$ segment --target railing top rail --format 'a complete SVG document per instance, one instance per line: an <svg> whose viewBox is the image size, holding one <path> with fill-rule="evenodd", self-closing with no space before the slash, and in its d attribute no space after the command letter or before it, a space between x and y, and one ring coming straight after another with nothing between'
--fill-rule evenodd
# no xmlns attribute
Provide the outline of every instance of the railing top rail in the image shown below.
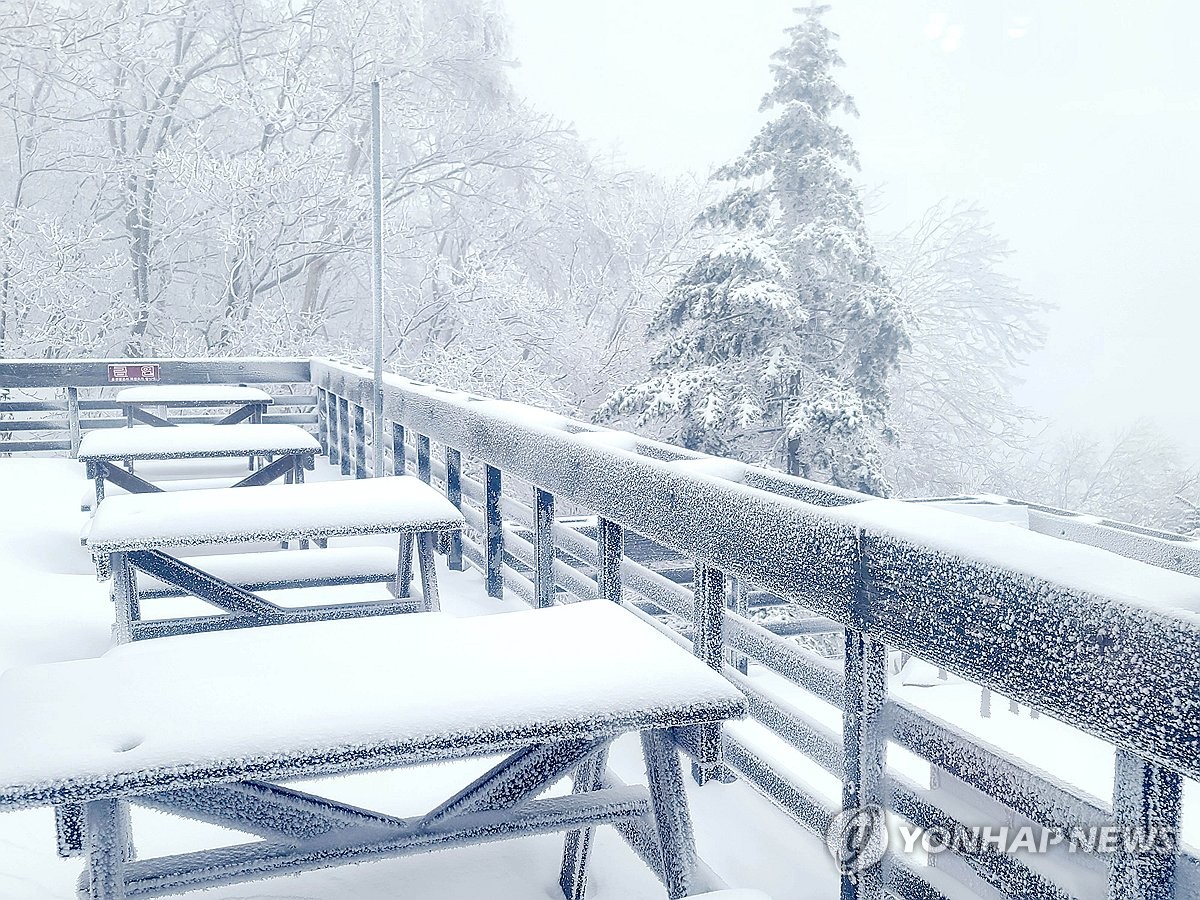
<svg viewBox="0 0 1200 900"><path fill-rule="evenodd" d="M0 359L0 388L79 387L113 386L108 369L111 364L138 367L144 365L158 365L159 383L168 384L305 382L310 380L310 363L307 358L289 357L223 357L219 358L7 359Z"/></svg>
<svg viewBox="0 0 1200 900"><path fill-rule="evenodd" d="M646 440L511 402L493 401L388 375L384 392L385 416L593 511L645 536L899 647L1193 778L1200 775L1200 579L1019 528L896 501L877 500ZM315 384L365 406L373 399L369 371L315 359L311 369Z"/></svg>

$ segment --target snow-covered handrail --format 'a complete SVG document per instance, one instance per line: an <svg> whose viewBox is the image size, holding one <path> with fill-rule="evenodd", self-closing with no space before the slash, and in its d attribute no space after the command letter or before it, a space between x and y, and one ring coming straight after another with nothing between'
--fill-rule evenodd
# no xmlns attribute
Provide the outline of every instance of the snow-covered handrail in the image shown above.
<svg viewBox="0 0 1200 900"><path fill-rule="evenodd" d="M687 555L971 679L1187 776L1200 774L1200 580L1044 535L895 501L873 500L652 442L515 403L489 400L389 375L385 384L385 417ZM313 360L313 383L356 404L370 404L371 382L364 369ZM790 497L773 487L793 484Z"/></svg>

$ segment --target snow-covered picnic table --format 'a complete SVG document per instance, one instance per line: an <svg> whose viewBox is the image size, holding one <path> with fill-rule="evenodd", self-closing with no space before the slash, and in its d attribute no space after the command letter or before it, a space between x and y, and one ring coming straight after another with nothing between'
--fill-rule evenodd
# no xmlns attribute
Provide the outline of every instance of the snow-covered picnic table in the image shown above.
<svg viewBox="0 0 1200 900"><path fill-rule="evenodd" d="M288 424L238 424L219 427L211 425L181 425L168 428L138 428L92 431L82 437L77 457L87 465L87 475L95 482L96 506L103 500L105 482L110 481L131 493L151 493L161 489L120 466L121 460L131 467L133 462L145 460L183 460L248 457L253 465L255 458L275 458L271 462L236 483L235 487L258 486L285 476L290 481L303 481L305 469L313 469L315 456L320 450L319 441L301 427Z"/></svg>
<svg viewBox="0 0 1200 900"><path fill-rule="evenodd" d="M162 894L535 833L568 832L560 881L569 896L582 896L591 826L611 823L657 871L672 898L717 887L696 858L679 760L669 731L744 715L747 701L724 677L615 604L600 600L540 610L462 619L424 614L382 619L327 622L172 638L118 646L100 658L12 669L0 676L0 809L57 805L61 845L88 857L80 895L97 900ZM511 754L479 779L423 816L403 819L288 789L280 781L502 753ZM156 859L133 859L126 803L130 801L256 835L257 841ZM605 766L610 741L630 731L641 731L649 788L623 785ZM575 772L575 792L539 800L558 780ZM531 884L530 897L547 890Z"/></svg>
<svg viewBox="0 0 1200 900"><path fill-rule="evenodd" d="M382 478L254 487L243 490L211 489L169 494L155 493L114 496L99 506L84 537L102 578L112 574L119 640L138 639L183 633L327 619L383 615L420 608L435 612L439 606L433 555L437 534L460 531L465 521L456 506L428 485L411 475ZM399 534L395 600L283 607L203 569L204 556L182 560L161 549L265 541L327 542L330 537ZM159 620L142 620L135 569L221 609L226 614ZM289 581L287 567L295 564L297 574L309 567L288 561L300 554L326 552L320 549L263 553L261 577L245 571L254 557L242 557L239 577L246 583ZM420 607L408 598L414 542L420 570L422 597Z"/></svg>
<svg viewBox="0 0 1200 900"><path fill-rule="evenodd" d="M261 423L266 407L272 404L273 398L263 390L240 385L209 384L205 385L157 385L126 388L118 392L115 399L122 409L130 427L138 422L161 427L175 425L168 418L152 413L148 407L189 408L236 407L216 424L227 425L247 421Z"/></svg>

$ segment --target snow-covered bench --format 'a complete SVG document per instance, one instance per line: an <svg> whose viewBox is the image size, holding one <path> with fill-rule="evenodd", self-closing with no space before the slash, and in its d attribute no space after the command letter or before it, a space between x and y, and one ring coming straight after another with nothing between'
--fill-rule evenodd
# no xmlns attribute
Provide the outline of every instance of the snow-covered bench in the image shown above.
<svg viewBox="0 0 1200 900"><path fill-rule="evenodd" d="M411 475L375 479L265 486L242 490L202 490L170 494L154 493L112 497L97 508L85 539L101 578L112 574L118 640L132 640L192 632L408 612L418 608L436 612L439 606L433 553L437 535L461 530L464 521L460 511L433 488ZM327 541L330 537L399 534L400 548L395 568L396 599L285 608L219 576L211 566L221 567L220 557L194 557L186 562L162 550L214 544L265 541ZM144 621L141 617L137 570L223 610L224 614ZM329 552L314 550L262 554L262 577L253 575L251 556L239 561L237 577L247 582L276 581L287 576L279 567L294 558L298 576L309 563L305 555ZM409 600L412 548L415 543L421 578L421 606Z"/></svg>
<svg viewBox="0 0 1200 900"><path fill-rule="evenodd" d="M130 427L139 422L160 427L175 425L170 420L150 412L148 407L191 408L206 408L232 406L236 408L215 424L228 425L246 421L261 422L266 409L273 401L270 395L260 389L239 385L208 384L204 385L158 385L131 387L118 392L115 399L122 408Z"/></svg>
<svg viewBox="0 0 1200 900"><path fill-rule="evenodd" d="M302 482L304 470L313 468L315 455L320 451L320 443L300 426L284 424L238 424L220 427L209 425L183 425L166 428L135 428L92 431L82 437L77 458L86 464L88 477L94 481L96 507L104 498L105 481L110 481L131 493L152 493L162 489L116 464L122 461L129 465L136 461L230 458L247 457L252 462L257 458L279 458L235 483L236 487L258 486L282 477Z"/></svg>
<svg viewBox="0 0 1200 900"><path fill-rule="evenodd" d="M0 809L58 806L61 850L87 855L80 895L95 900L155 896L332 866L539 833L568 832L560 881L568 897L582 897L592 826L612 824L656 870L673 899L715 887L696 857L680 766L670 730L744 715L746 700L721 675L615 604L600 600L554 608L464 619L422 614L379 620L352 620L178 637L119 646L97 659L12 669L0 677ZM403 819L292 790L281 781L503 753L511 755L426 815ZM127 808L130 801L259 836L254 842L160 858L134 859ZM623 785L605 770L606 748L615 737L640 730L649 787ZM540 796L575 771L575 792L544 799Z"/></svg>

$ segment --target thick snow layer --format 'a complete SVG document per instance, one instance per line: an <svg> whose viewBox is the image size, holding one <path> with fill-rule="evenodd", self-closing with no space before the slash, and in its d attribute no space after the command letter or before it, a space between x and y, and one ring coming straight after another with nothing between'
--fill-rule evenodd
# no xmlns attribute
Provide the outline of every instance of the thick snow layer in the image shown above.
<svg viewBox="0 0 1200 900"><path fill-rule="evenodd" d="M269 485L254 487L119 496L105 500L95 514L87 542L94 553L164 546L250 540L267 540L309 536L451 530L462 525L462 515L447 499L412 475L371 479Z"/></svg>
<svg viewBox="0 0 1200 900"><path fill-rule="evenodd" d="M300 759L317 752L379 746L423 745L450 736L457 745L516 733L545 735L586 732L612 721L721 719L744 708L742 695L716 672L613 603L595 601L502 616L460 619L434 614L315 623L161 639L117 646L98 659L12 669L0 676L0 798L32 798L41 787L114 779L172 767L213 766L234 771L253 760Z"/></svg>
<svg viewBox="0 0 1200 900"><path fill-rule="evenodd" d="M827 510L827 515L865 529L931 547L960 558L1011 571L1028 574L1088 594L1112 598L1151 608L1169 607L1200 615L1200 579L1137 562L1099 548L1060 540L1053 537L920 504L888 500L879 500Z"/></svg>
<svg viewBox="0 0 1200 900"><path fill-rule="evenodd" d="M265 455L298 452L318 452L321 444L300 426L285 424L255 424L213 425L200 424L169 427L141 427L92 431L83 436L78 455L79 460L98 459L156 459L233 456L243 456L252 453Z"/></svg>
<svg viewBox="0 0 1200 900"><path fill-rule="evenodd" d="M16 665L98 656L109 646L112 609L105 584L97 584L87 552L77 544L79 465L66 459L11 459L0 461L0 492L23 514L0 518L0 566L7 588L0 596L0 670ZM526 900L556 897L562 835L542 835L464 849L313 872L254 884L211 889L202 895L210 900L329 900L351 896L355 900L436 900ZM700 853L731 885L761 888L775 900L836 900L839 882L822 840L801 827L746 783L697 785L686 779ZM82 863L79 859L60 859L55 855L53 813L48 807L0 814L0 896L8 900L72 900ZM420 815L494 765L495 757L296 783L292 787L399 816ZM663 888L609 827L596 831L588 900L663 900ZM136 807L132 810L136 847L141 858L246 842L247 835ZM501 601L486 596L479 572L448 572L439 561L439 585L446 614L465 616L504 614L526 607L511 598ZM613 769L628 783L643 779L639 740L633 735L618 740L611 755ZM184 464L144 462L138 472L176 478ZM314 479L337 479L337 472L318 459ZM385 537L341 538L341 544L390 541ZM234 467L236 463L211 461L185 467ZM178 615L192 614L176 600L153 602L176 607ZM332 588L349 600L358 588Z"/></svg>
<svg viewBox="0 0 1200 900"><path fill-rule="evenodd" d="M125 388L116 394L116 400L122 403L150 405L180 403L190 404L203 403L212 403L217 405L239 403L272 403L271 395L261 389L236 385L160 385Z"/></svg>

